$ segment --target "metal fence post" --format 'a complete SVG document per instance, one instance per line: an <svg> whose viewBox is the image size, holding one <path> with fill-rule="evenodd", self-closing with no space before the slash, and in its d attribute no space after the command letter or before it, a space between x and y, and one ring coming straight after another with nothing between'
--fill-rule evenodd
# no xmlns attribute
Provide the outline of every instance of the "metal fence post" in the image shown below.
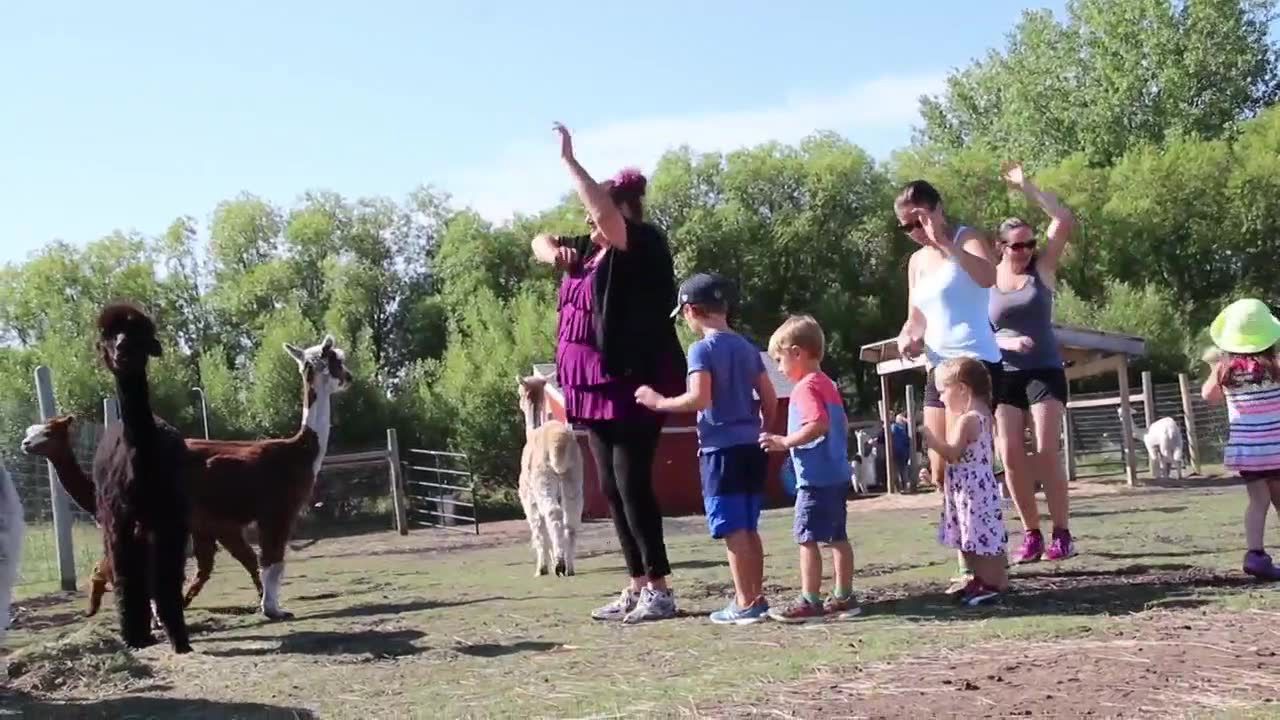
<svg viewBox="0 0 1280 720"><path fill-rule="evenodd" d="M77 587L73 544L72 523L73 519L70 499L63 486L52 463L47 461L50 494L61 589L65 591L74 591ZM56 416L56 408L51 373L48 367L40 366L35 369L35 381L41 418L46 422Z"/></svg>

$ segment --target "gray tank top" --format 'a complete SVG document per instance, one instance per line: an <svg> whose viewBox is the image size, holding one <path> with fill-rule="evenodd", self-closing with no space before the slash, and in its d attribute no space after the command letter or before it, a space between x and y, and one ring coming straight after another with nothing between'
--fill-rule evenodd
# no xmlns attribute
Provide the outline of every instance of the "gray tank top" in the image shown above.
<svg viewBox="0 0 1280 720"><path fill-rule="evenodd" d="M1044 283L1033 260L1028 269L1028 281L1021 289L1005 292L994 286L990 289L989 316L998 336L1021 335L1029 337L1035 343L1030 352L1024 353L1002 350L1004 368L1012 370L1062 368L1063 364L1057 341L1052 328L1053 314L1053 290Z"/></svg>

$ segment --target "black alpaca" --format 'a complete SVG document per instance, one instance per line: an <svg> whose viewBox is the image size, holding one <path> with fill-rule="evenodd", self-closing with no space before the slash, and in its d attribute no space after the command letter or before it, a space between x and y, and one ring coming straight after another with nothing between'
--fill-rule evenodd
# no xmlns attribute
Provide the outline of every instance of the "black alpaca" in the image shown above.
<svg viewBox="0 0 1280 720"><path fill-rule="evenodd" d="M108 305L98 318L99 346L102 362L115 378L121 420L110 425L98 445L93 464L98 516L103 532L105 548L115 571L114 591L123 642L136 649L156 643L151 631L151 600L175 652L183 653L191 651L183 610L183 588L189 513L184 487L180 482L183 464L187 459L186 445L178 431L152 414L146 368L150 358L162 355L154 323L141 308L127 302Z"/></svg>

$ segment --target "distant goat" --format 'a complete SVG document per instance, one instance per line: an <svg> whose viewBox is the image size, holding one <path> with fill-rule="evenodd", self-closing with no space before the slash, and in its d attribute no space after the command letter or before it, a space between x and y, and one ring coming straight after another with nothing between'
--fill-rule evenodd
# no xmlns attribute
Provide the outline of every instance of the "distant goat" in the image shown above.
<svg viewBox="0 0 1280 720"><path fill-rule="evenodd" d="M553 560L556 575L570 576L575 574L576 541L582 517L584 461L577 440L568 426L556 420L541 422L538 415L546 384L540 377L518 379L520 407L526 420L526 443L522 453L518 492L530 527L531 541L536 557L535 575L546 575Z"/></svg>

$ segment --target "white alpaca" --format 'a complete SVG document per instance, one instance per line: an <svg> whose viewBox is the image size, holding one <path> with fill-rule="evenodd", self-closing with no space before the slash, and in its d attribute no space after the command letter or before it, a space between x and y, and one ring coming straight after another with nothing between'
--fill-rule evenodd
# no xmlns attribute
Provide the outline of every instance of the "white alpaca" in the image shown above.
<svg viewBox="0 0 1280 720"><path fill-rule="evenodd" d="M1143 443L1155 464L1155 477L1168 480L1171 468L1176 470L1177 479L1182 480L1183 458L1183 447L1182 434L1176 420L1170 417L1164 417L1155 421L1144 431L1134 427L1132 436ZM1123 411L1118 408L1117 412L1122 416Z"/></svg>
<svg viewBox="0 0 1280 720"><path fill-rule="evenodd" d="M23 508L11 476L0 460L0 643L1 645L10 622L10 605L22 555L22 547L25 529Z"/></svg>
<svg viewBox="0 0 1280 720"><path fill-rule="evenodd" d="M861 456L855 454L850 461L851 473L850 481L853 491L858 494L865 494L867 491L867 481L870 475L867 471L869 468L869 461L865 461Z"/></svg>
<svg viewBox="0 0 1280 720"><path fill-rule="evenodd" d="M526 443L522 453L518 492L531 532L531 544L536 556L535 576L546 575L553 561L556 575L570 576L575 574L576 543L583 509L583 457L576 439L568 425L553 419L541 423L539 415L543 402L545 380L535 377L519 379L519 401L526 420Z"/></svg>

